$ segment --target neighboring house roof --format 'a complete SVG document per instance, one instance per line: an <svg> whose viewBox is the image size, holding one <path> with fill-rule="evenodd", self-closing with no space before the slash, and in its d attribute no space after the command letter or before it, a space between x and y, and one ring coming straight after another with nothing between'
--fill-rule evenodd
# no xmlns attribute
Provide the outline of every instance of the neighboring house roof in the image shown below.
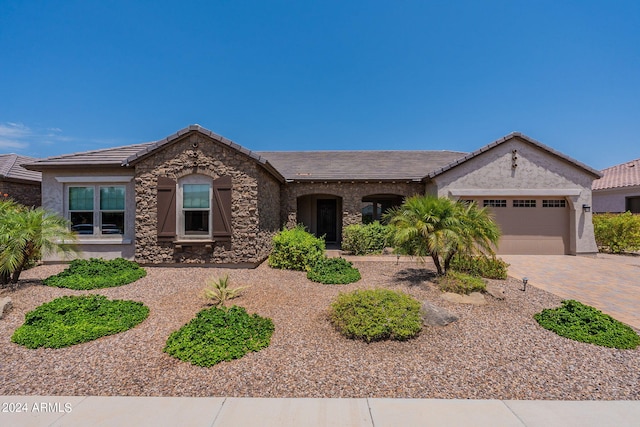
<svg viewBox="0 0 640 427"><path fill-rule="evenodd" d="M513 132L508 135L493 142L465 156L460 158L440 169L431 172L424 178L433 178L455 167L460 164L465 162L510 140L518 138L535 146L591 174L597 178L601 177L600 172L592 168L537 141L519 132Z"/></svg>
<svg viewBox="0 0 640 427"><path fill-rule="evenodd" d="M600 190L625 187L640 186L640 159L636 159L628 162L610 167L601 171L603 177L594 181L592 185L592 190Z"/></svg>
<svg viewBox="0 0 640 427"><path fill-rule="evenodd" d="M289 181L370 181L411 180L419 181L429 172L449 164L456 159L464 156L464 152L444 151L288 151L258 152L260 156L267 158L274 167Z"/></svg>
<svg viewBox="0 0 640 427"><path fill-rule="evenodd" d="M12 180L24 182L39 183L41 182L41 173L39 172L28 170L23 167L24 164L30 163L38 159L30 157L22 156L15 154L0 154L0 180Z"/></svg>

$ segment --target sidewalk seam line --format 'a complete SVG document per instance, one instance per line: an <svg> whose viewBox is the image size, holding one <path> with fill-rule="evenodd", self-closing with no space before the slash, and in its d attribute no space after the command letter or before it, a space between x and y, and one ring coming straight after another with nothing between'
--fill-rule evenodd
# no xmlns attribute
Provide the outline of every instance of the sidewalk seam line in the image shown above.
<svg viewBox="0 0 640 427"><path fill-rule="evenodd" d="M371 422L372 427L375 427L375 422L371 411L370 398L367 397L366 400L369 414Z"/></svg>
<svg viewBox="0 0 640 427"><path fill-rule="evenodd" d="M221 412L228 398L229 397L224 397L223 401L211 424L210 423L210 427L214 427Z"/></svg>
<svg viewBox="0 0 640 427"><path fill-rule="evenodd" d="M515 411L508 405L506 401L502 400L501 399L502 404L507 407L507 408L518 420L524 427L527 427L527 425Z"/></svg>

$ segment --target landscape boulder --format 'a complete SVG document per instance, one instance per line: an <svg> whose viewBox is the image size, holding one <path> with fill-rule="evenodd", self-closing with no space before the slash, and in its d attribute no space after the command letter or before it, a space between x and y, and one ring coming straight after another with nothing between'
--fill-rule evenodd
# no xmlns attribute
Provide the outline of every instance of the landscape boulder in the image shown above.
<svg viewBox="0 0 640 427"><path fill-rule="evenodd" d="M465 304L478 305L483 305L487 304L487 303L482 293L478 292L473 292L468 295L463 295L455 293L446 292L442 294L442 298L450 302Z"/></svg>
<svg viewBox="0 0 640 427"><path fill-rule="evenodd" d="M5 298L0 298L0 319L2 319L4 315L12 306L12 302L10 298L8 297L3 297Z"/></svg>
<svg viewBox="0 0 640 427"><path fill-rule="evenodd" d="M421 308L421 313L423 320L423 324L429 326L445 326L449 324L458 320L458 317L444 309L436 306L428 301L423 301Z"/></svg>

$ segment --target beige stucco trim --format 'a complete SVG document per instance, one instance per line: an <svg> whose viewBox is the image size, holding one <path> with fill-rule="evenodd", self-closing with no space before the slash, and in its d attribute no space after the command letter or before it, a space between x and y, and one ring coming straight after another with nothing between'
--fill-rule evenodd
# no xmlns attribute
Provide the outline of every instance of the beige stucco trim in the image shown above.
<svg viewBox="0 0 640 427"><path fill-rule="evenodd" d="M511 197L526 196L579 196L582 190L577 188L572 189L450 189L449 192L450 197L473 196L507 196Z"/></svg>
<svg viewBox="0 0 640 427"><path fill-rule="evenodd" d="M64 177L55 177L55 181L62 183L124 183L133 181L133 176L66 176Z"/></svg>

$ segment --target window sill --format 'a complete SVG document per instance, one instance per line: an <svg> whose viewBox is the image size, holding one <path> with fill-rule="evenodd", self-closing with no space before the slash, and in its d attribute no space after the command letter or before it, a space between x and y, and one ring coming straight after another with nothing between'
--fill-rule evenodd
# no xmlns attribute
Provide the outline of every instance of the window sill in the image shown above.
<svg viewBox="0 0 640 427"><path fill-rule="evenodd" d="M110 238L103 238L97 237L95 238L87 238L77 239L76 242L77 244L86 245L118 245L131 244L133 240L129 239L125 239L121 238L116 239Z"/></svg>

